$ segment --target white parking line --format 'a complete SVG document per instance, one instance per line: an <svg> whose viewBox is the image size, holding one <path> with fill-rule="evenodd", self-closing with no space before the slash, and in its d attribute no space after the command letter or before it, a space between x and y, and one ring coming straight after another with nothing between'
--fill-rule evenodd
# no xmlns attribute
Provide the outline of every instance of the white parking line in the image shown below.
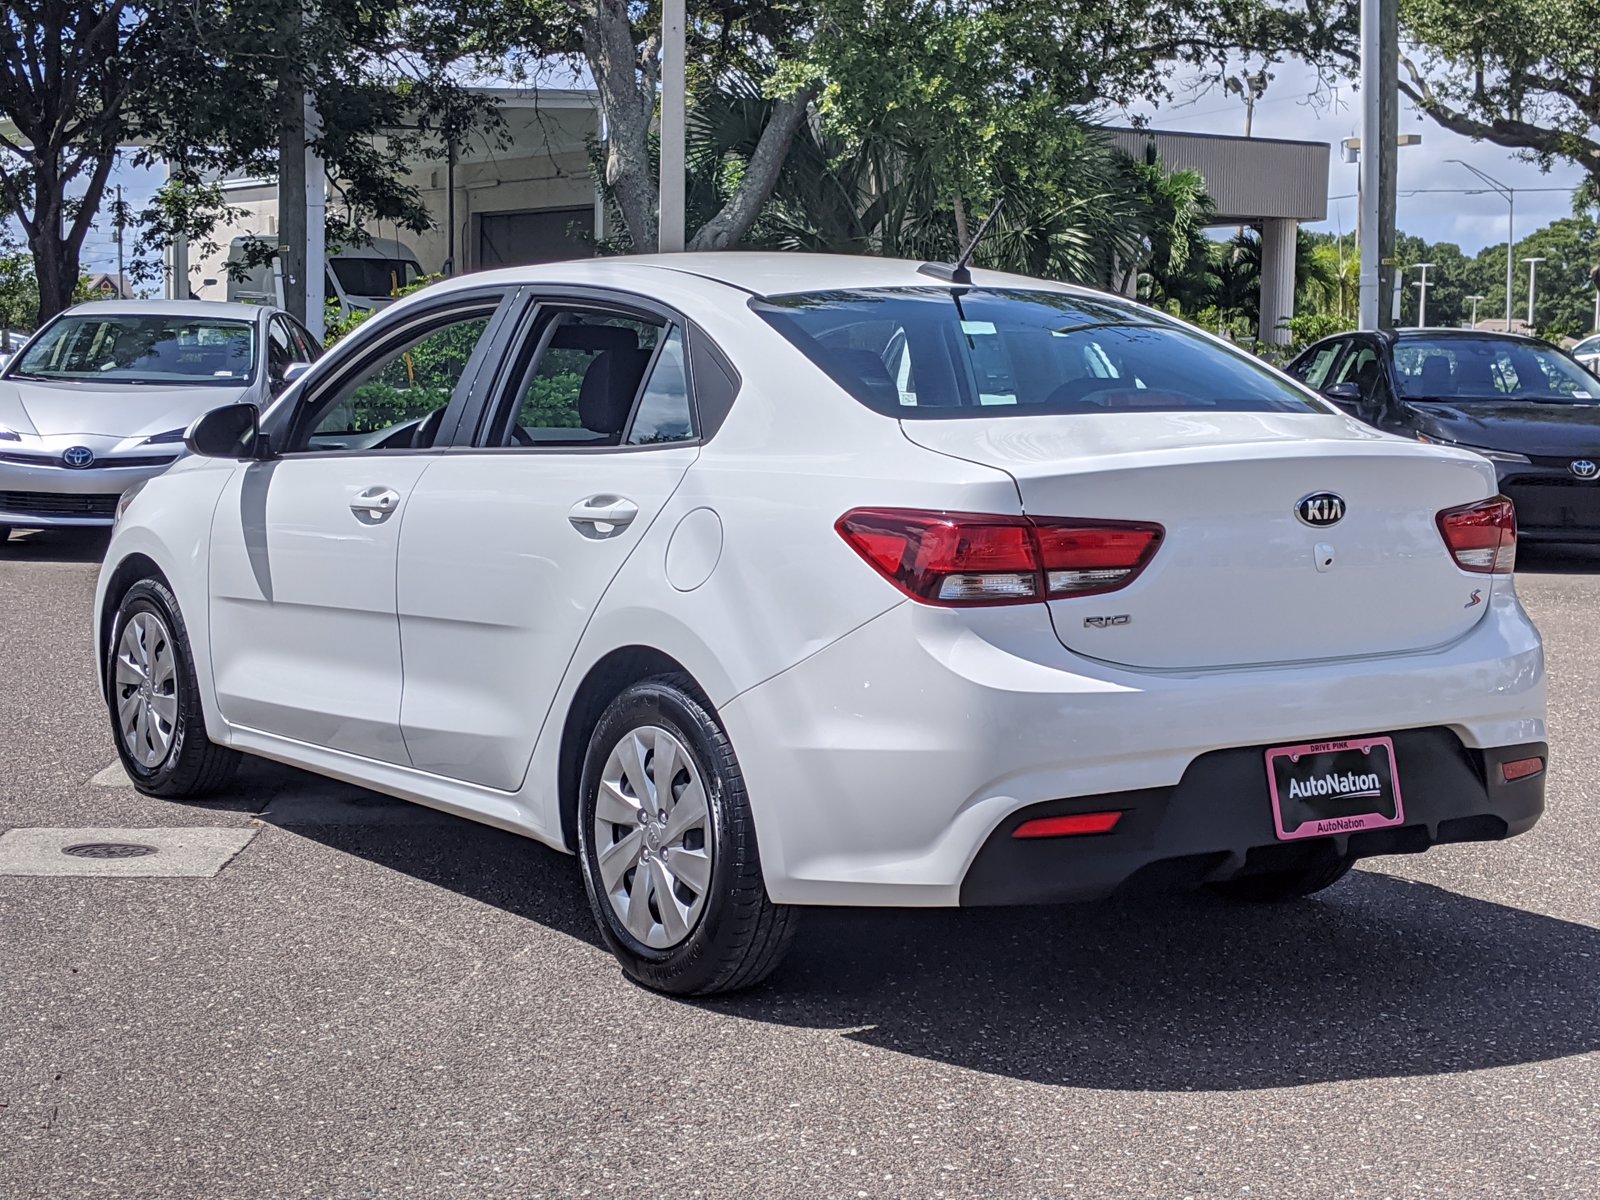
<svg viewBox="0 0 1600 1200"><path fill-rule="evenodd" d="M256 835L257 828L180 827L176 828L14 828L0 835L0 876L60 877L65 876L123 877L214 877Z"/></svg>

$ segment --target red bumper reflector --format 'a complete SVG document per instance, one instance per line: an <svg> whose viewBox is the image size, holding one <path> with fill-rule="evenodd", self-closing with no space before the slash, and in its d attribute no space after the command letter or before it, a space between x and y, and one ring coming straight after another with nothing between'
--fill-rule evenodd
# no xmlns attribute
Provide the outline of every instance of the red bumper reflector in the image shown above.
<svg viewBox="0 0 1600 1200"><path fill-rule="evenodd" d="M1033 819L1025 822L1010 835L1016 839L1048 838L1108 833L1120 822L1122 811L1111 811L1046 817Z"/></svg>
<svg viewBox="0 0 1600 1200"><path fill-rule="evenodd" d="M1512 782L1541 773L1546 766L1542 757L1532 757L1524 759L1503 762L1502 767L1503 779L1507 782Z"/></svg>

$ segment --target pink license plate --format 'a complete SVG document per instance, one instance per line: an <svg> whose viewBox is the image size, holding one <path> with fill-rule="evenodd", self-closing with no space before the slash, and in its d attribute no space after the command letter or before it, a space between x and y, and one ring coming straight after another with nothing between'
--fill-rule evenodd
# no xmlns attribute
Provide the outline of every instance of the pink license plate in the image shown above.
<svg viewBox="0 0 1600 1200"><path fill-rule="evenodd" d="M1403 824L1404 815L1392 740L1382 737L1322 742L1268 749L1265 756L1277 838L1287 840L1334 835Z"/></svg>

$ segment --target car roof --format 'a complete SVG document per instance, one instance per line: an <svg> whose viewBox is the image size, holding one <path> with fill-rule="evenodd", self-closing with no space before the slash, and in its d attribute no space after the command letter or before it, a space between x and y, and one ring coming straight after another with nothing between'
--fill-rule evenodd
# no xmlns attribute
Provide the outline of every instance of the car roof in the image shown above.
<svg viewBox="0 0 1600 1200"><path fill-rule="evenodd" d="M203 300L132 300L110 299L90 301L73 306L68 312L107 315L171 316L243 320L253 322L259 319L264 311L278 311L266 306Z"/></svg>
<svg viewBox="0 0 1600 1200"><path fill-rule="evenodd" d="M1462 339L1504 341L1550 348L1550 343L1534 336L1500 331L1480 330L1449 327L1427 327L1421 328L1410 327L1391 331L1396 342L1423 339L1432 341Z"/></svg>
<svg viewBox="0 0 1600 1200"><path fill-rule="evenodd" d="M486 284L517 285L557 282L572 283L616 284L630 275L643 287L660 271L673 271L720 283L758 297L837 289L901 287L949 287L948 283L918 273L918 261L867 256L768 252L723 251L607 257L522 266L460 276L435 286L446 289ZM1001 272L973 270L974 287L1015 287L1066 292L1092 298L1104 295L1091 289Z"/></svg>

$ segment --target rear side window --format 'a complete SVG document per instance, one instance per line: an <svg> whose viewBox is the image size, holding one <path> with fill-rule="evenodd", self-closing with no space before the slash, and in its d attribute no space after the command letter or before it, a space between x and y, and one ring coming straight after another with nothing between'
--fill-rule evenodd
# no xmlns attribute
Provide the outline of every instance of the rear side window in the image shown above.
<svg viewBox="0 0 1600 1200"><path fill-rule="evenodd" d="M1182 324L1136 306L1055 292L1003 289L929 287L798 294L750 302L757 313L858 400L884 415L920 419L1165 410L1322 412L1300 392L1246 355L1216 346Z"/></svg>

